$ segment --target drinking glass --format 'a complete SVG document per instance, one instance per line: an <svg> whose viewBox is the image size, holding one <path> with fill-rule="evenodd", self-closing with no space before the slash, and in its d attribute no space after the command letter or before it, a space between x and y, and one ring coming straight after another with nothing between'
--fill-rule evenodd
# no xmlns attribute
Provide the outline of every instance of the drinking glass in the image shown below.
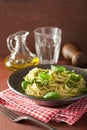
<svg viewBox="0 0 87 130"><path fill-rule="evenodd" d="M54 27L38 27L40 28L36 28L34 31L35 39L35 43L36 53L39 59L39 63L42 64L57 64L59 58L61 43L61 38L62 30L60 28Z"/></svg>

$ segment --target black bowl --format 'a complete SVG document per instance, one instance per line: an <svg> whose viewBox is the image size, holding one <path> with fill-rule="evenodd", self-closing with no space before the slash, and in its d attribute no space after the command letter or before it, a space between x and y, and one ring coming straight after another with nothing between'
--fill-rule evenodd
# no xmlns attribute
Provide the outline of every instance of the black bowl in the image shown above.
<svg viewBox="0 0 87 130"><path fill-rule="evenodd" d="M21 87L21 82L23 81L23 77L33 68L36 67L45 68L49 68L52 66L50 65L37 65L39 66L34 66L25 68L21 70L17 71L10 75L10 76L7 81L8 86L12 89L11 90L18 94L19 94L28 98L32 100L38 104L39 105L41 105L49 107L57 107L57 106L59 107L67 105L72 103L82 98L87 96L87 93L82 93L84 94L75 97L62 99L52 99L54 100L50 99L45 99L32 96L29 96L24 93ZM84 78L87 83L87 72L84 70L80 68L66 65L60 65L58 66L63 66L67 68L69 70L76 70L74 71L78 74L81 74Z"/></svg>

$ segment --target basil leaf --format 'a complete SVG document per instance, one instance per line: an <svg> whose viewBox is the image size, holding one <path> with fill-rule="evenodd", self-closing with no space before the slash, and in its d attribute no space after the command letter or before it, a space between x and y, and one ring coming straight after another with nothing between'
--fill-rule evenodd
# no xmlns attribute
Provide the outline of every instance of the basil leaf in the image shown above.
<svg viewBox="0 0 87 130"><path fill-rule="evenodd" d="M55 99L60 98L60 95L57 93L53 91L51 91L46 94L44 96L45 99Z"/></svg>
<svg viewBox="0 0 87 130"><path fill-rule="evenodd" d="M62 66L57 66L51 65L51 69L58 72L62 72L66 71L66 68Z"/></svg>
<svg viewBox="0 0 87 130"><path fill-rule="evenodd" d="M44 79L43 80L47 79L45 80L49 80L51 76L46 72L41 72L37 74L39 75L37 76L40 76L40 78Z"/></svg>
<svg viewBox="0 0 87 130"><path fill-rule="evenodd" d="M73 74L70 76L71 80L78 82L79 82L82 76L74 74Z"/></svg>
<svg viewBox="0 0 87 130"><path fill-rule="evenodd" d="M23 90L25 90L27 86L29 83L28 81L22 81L21 85Z"/></svg>

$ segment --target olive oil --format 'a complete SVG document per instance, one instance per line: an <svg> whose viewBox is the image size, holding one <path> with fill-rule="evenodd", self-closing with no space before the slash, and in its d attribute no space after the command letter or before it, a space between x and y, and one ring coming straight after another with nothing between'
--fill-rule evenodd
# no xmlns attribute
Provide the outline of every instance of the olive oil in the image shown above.
<svg viewBox="0 0 87 130"><path fill-rule="evenodd" d="M33 58L31 61L32 62L25 61L27 62L21 63L16 63L16 60L13 60L9 59L9 55L8 57L6 57L4 61L5 65L8 69L12 71L16 71L26 67L38 65L39 64L39 60L38 57Z"/></svg>

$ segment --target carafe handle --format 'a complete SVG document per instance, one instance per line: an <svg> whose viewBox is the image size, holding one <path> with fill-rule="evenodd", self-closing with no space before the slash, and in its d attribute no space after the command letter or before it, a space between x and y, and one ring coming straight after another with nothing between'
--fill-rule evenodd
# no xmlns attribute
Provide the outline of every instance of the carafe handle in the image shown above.
<svg viewBox="0 0 87 130"><path fill-rule="evenodd" d="M12 52L15 50L16 42L13 44L13 40L23 42L27 41L26 40L26 38L29 33L28 31L19 31L19 32L12 34L7 38L7 45L8 49Z"/></svg>
<svg viewBox="0 0 87 130"><path fill-rule="evenodd" d="M10 51L11 52L12 52L16 49L15 48L13 44L13 40L15 36L13 34L11 35L7 38L7 46Z"/></svg>

